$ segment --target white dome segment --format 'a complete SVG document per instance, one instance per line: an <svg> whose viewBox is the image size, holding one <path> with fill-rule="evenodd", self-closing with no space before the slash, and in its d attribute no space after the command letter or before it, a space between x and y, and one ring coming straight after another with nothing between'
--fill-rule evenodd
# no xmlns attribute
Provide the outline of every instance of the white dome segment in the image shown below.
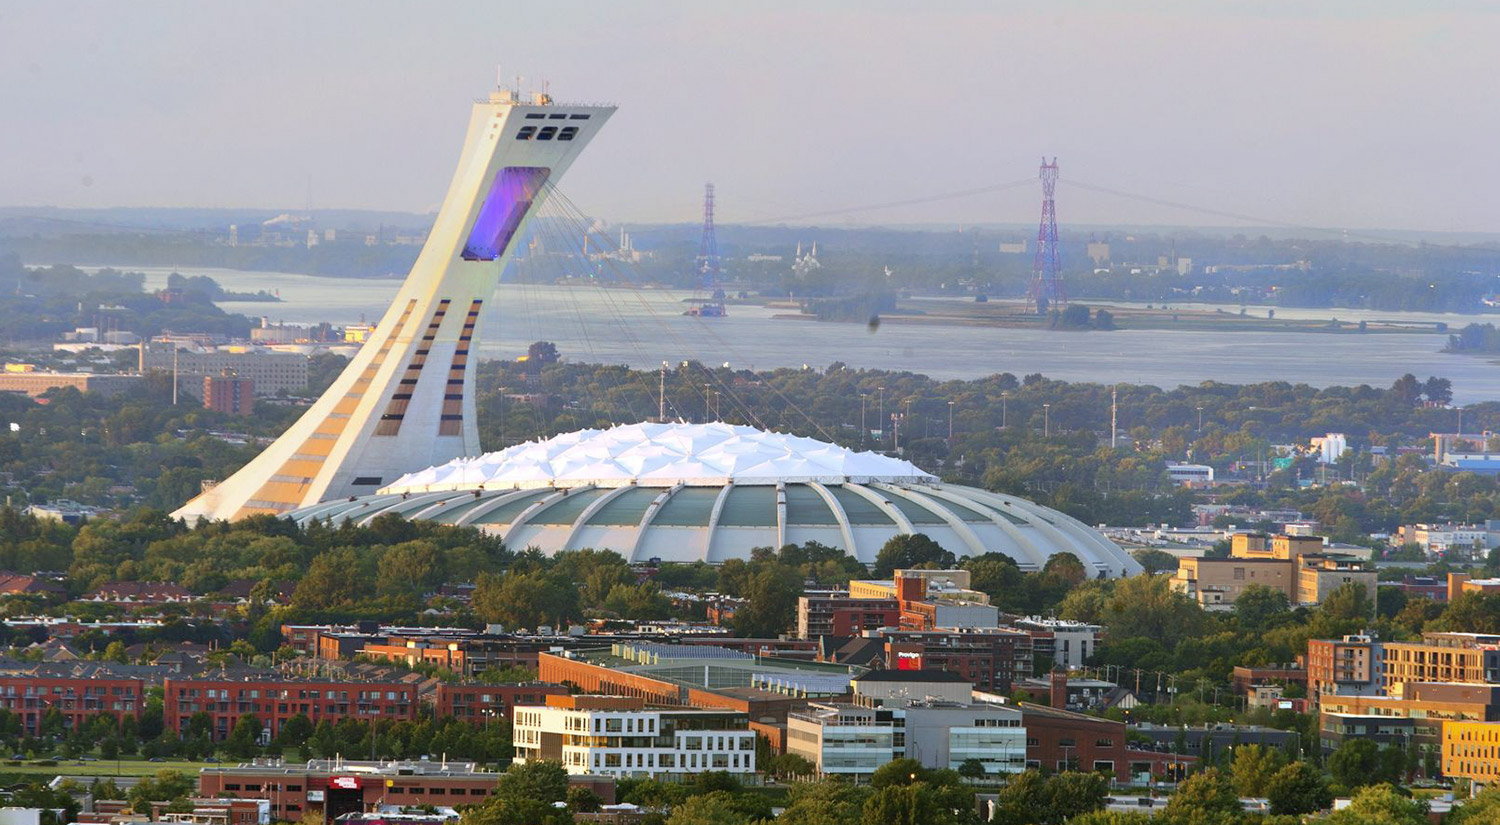
<svg viewBox="0 0 1500 825"><path fill-rule="evenodd" d="M507 488L641 485L645 486L755 484L813 481L832 483L876 481L926 483L939 481L910 463L869 452L857 452L817 440L722 423L696 424L639 423L602 430L582 430L538 442L529 442L478 457L460 459L401 477L379 492L419 492Z"/></svg>
<svg viewBox="0 0 1500 825"><path fill-rule="evenodd" d="M959 485L947 485L908 462L872 453L858 453L825 442L718 423L700 425L647 423L571 433L411 473L373 495L308 506L290 514L300 522L322 520L367 522L384 513L471 526L500 536L513 548L536 547L547 553L589 548L614 550L631 561L719 562L748 557L753 548L815 541L844 549L864 563L872 563L881 546L894 535L923 533L959 557L998 552L1013 558L1022 570L1037 571L1057 552L1073 553L1098 576L1134 575L1143 569L1128 553L1088 526L1064 514L1019 498Z"/></svg>

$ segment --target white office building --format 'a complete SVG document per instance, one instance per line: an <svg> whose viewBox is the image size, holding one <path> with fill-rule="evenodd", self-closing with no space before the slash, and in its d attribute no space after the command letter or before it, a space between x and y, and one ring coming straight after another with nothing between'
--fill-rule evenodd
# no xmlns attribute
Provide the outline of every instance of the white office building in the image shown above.
<svg viewBox="0 0 1500 825"><path fill-rule="evenodd" d="M682 708L646 708L641 698L582 695L548 697L546 706L517 706L513 712L513 740L518 764L531 760L559 761L570 774L596 774L620 777L654 777L669 774L692 774L710 771L745 774L756 772L756 734L748 728L748 717L741 712Z"/></svg>
<svg viewBox="0 0 1500 825"><path fill-rule="evenodd" d="M810 703L806 710L788 715L787 750L811 761L820 773L862 779L893 759L914 758L927 768L956 770L970 759L978 760L988 774L1016 773L1026 770L1026 734L1019 708L995 704L951 704L935 703L893 707L870 707L838 703Z"/></svg>

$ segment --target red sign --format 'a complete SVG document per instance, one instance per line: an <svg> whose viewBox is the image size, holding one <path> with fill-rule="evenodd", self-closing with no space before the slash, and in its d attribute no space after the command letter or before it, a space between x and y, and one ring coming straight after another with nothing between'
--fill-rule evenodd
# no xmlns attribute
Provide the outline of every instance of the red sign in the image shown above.
<svg viewBox="0 0 1500 825"><path fill-rule="evenodd" d="M358 790L362 788L362 783L360 778L352 776L335 776L328 779L328 786L330 789L351 790Z"/></svg>
<svg viewBox="0 0 1500 825"><path fill-rule="evenodd" d="M921 654L917 652L897 652L896 657L897 658L896 665L898 670L922 670Z"/></svg>

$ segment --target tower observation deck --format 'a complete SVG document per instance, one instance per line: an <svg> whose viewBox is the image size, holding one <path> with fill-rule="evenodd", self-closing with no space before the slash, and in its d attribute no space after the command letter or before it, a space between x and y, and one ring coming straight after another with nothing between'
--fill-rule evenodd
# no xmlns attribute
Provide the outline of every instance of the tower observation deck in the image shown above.
<svg viewBox="0 0 1500 825"><path fill-rule="evenodd" d="M429 236L397 296L368 339L330 388L283 435L237 472L173 513L185 518L235 519L255 514L281 514L312 503L373 492L407 473L460 457L480 454L470 359L479 341L481 312L527 224L573 161L615 111L614 107L559 104L546 94L521 95L517 90L499 89L473 106L457 168Z"/></svg>

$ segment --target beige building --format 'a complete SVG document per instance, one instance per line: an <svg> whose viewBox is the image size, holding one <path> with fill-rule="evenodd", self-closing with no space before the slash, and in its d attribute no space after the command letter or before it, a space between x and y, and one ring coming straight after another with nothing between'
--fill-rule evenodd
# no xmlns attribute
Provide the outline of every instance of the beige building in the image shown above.
<svg viewBox="0 0 1500 825"><path fill-rule="evenodd" d="M1347 556L1322 552L1322 539L1315 536L1268 535L1257 533L1243 533L1232 536L1231 556L1227 558L1182 558L1171 582L1172 588L1193 598L1206 609L1228 610L1248 586L1262 585L1286 594L1290 603L1296 606L1321 604L1336 588L1355 582L1364 586L1367 593L1373 593L1376 586L1376 572L1363 561Z"/></svg>
<svg viewBox="0 0 1500 825"><path fill-rule="evenodd" d="M1386 642L1382 644L1382 664L1381 681L1388 691L1397 690L1399 685L1426 682L1483 684L1500 683L1500 637L1484 634L1431 632L1423 634L1423 642Z"/></svg>
<svg viewBox="0 0 1500 825"><path fill-rule="evenodd" d="M43 371L17 371L8 369L0 374L0 392L22 393L32 397L38 397L53 389L72 386L83 392L95 392L107 395L114 395L138 385L143 376L130 374L101 375L85 373L63 373Z"/></svg>
<svg viewBox="0 0 1500 825"><path fill-rule="evenodd" d="M139 368L142 373L152 371L177 372L181 389L196 395L202 393L204 376L221 376L228 372L252 382L256 396L271 396L283 391L294 393L304 391L308 384L308 357L300 353L278 352L243 346L212 348L183 348L174 352L175 343L170 342L143 342L139 348Z"/></svg>

